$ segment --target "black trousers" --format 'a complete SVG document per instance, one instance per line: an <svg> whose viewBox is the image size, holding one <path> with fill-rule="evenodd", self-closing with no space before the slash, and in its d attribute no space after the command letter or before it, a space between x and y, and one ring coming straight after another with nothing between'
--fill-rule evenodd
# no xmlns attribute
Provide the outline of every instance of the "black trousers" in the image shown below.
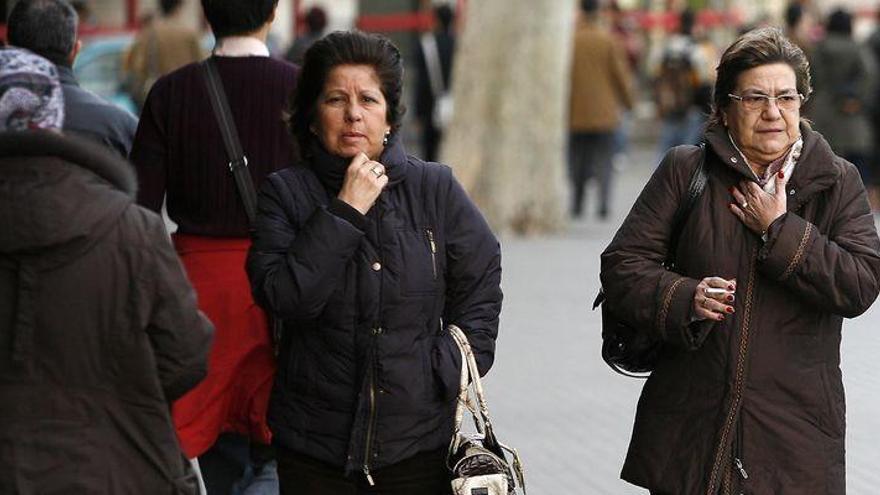
<svg viewBox="0 0 880 495"><path fill-rule="evenodd" d="M575 217L580 217L582 213L586 187L589 180L595 178L598 185L598 196L597 213L600 219L604 219L608 217L610 209L613 181L614 132L579 132L569 134L569 177L572 189L571 215Z"/></svg>
<svg viewBox="0 0 880 495"><path fill-rule="evenodd" d="M371 473L376 486L370 486L363 475L359 474L352 478L345 477L341 467L329 465L278 446L276 452L281 495L451 495L450 476L445 462L447 453L446 449L418 454L396 464L377 470Z"/></svg>

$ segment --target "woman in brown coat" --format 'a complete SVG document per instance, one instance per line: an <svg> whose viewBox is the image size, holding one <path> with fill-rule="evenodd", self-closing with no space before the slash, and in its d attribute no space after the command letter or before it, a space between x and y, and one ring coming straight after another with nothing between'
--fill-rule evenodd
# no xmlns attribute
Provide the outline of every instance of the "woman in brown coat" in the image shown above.
<svg viewBox="0 0 880 495"><path fill-rule="evenodd" d="M827 142L800 119L800 106L810 92L809 67L803 52L773 28L748 32L727 49L719 65L712 118L705 134L708 184L684 223L673 272L663 268L674 213L700 159L699 147L685 146L670 149L602 258L602 279L610 310L630 325L643 329L662 342L661 356L642 393L622 478L659 494L839 495L845 493L844 445L845 409L839 354L842 319L864 313L877 297L880 286L880 244L863 185L854 166L834 154Z"/></svg>
<svg viewBox="0 0 880 495"><path fill-rule="evenodd" d="M170 404L205 377L213 326L197 309L196 296L165 233L163 218L134 204L137 185L133 168L106 147L61 133L65 109L55 64L21 48L0 49L0 492L4 495L45 494L134 495L191 495L199 492L195 477L183 457L171 421Z"/></svg>

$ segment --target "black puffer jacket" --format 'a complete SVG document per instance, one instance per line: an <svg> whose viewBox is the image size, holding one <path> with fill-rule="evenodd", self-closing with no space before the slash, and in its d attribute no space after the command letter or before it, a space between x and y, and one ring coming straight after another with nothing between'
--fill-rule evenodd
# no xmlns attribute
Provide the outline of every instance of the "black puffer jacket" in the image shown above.
<svg viewBox="0 0 880 495"><path fill-rule="evenodd" d="M0 133L0 494L64 493L115 494L173 494L198 493L179 448L169 414L169 403L197 384L204 377L213 328L197 309L196 298L166 234L161 217L134 204L136 183L132 167L102 146L43 131Z"/></svg>
<svg viewBox="0 0 880 495"><path fill-rule="evenodd" d="M500 245L447 166L422 162L406 155L401 144L392 142L381 158L391 182L366 217L336 198L345 164L319 151L309 165L285 169L270 176L262 189L254 242L249 256L248 270L255 296L262 305L285 320L278 371L269 414L276 442L292 450L358 473L393 464L421 452L445 447L450 440L460 361L456 345L440 325L453 323L464 329L475 351L481 373L486 373L493 362L501 300Z"/></svg>

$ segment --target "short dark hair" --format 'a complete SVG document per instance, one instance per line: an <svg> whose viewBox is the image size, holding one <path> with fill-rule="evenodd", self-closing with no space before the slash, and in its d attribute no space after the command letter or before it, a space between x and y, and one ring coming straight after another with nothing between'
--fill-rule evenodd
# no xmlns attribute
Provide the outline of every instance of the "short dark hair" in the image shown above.
<svg viewBox="0 0 880 495"><path fill-rule="evenodd" d="M69 65L69 57L75 45L77 33L78 15L72 6L65 0L19 0L13 8L7 20L8 42L12 45L29 50L47 59L56 64L65 66Z"/></svg>
<svg viewBox="0 0 880 495"><path fill-rule="evenodd" d="M442 4L435 7L434 12L435 17L439 25L443 31L449 31L452 27L455 16L455 14L451 6L447 4Z"/></svg>
<svg viewBox="0 0 880 495"><path fill-rule="evenodd" d="M259 28L268 21L279 0L201 0L202 7L206 18L211 27L215 38L219 38L252 32Z"/></svg>
<svg viewBox="0 0 880 495"><path fill-rule="evenodd" d="M172 13L182 4L183 0L160 0L160 9L163 15L168 15Z"/></svg>
<svg viewBox="0 0 880 495"><path fill-rule="evenodd" d="M847 11L843 9L836 9L829 15L826 26L826 31L829 33L840 34L848 36L852 36L852 15Z"/></svg>
<svg viewBox="0 0 880 495"><path fill-rule="evenodd" d="M318 6L312 6L307 12L305 18L305 22L309 32L315 34L323 32L327 24L327 16L325 10Z"/></svg>
<svg viewBox="0 0 880 495"><path fill-rule="evenodd" d="M796 77L796 89L805 97L809 97L812 92L809 63L802 49L792 42L776 27L764 27L747 32L731 44L723 54L717 69L717 76L713 93L712 113L709 120L709 125L722 123L722 112L730 103L731 98L727 95L734 91L739 77L743 72L759 66L777 63L784 63L791 67Z"/></svg>
<svg viewBox="0 0 880 495"><path fill-rule="evenodd" d="M785 18L786 26L790 29L794 29L803 17L803 7L798 3L792 3L787 6L785 13Z"/></svg>
<svg viewBox="0 0 880 495"><path fill-rule="evenodd" d="M580 7L582 11L588 14L593 14L599 10L599 4L598 0L581 0Z"/></svg>
<svg viewBox="0 0 880 495"><path fill-rule="evenodd" d="M403 74L403 64L399 49L387 38L378 34L369 34L354 30L352 31L336 31L313 43L305 53L299 79L291 101L288 120L291 131L296 140L296 151L299 159L307 158L311 144L315 138L310 129L315 119L317 102L323 90L328 75L335 67L343 65L365 65L373 68L380 83L380 87L387 104L386 119L393 133L399 130L405 110L402 100Z"/></svg>
<svg viewBox="0 0 880 495"><path fill-rule="evenodd" d="M680 13L679 18L679 32L686 35L690 36L693 32L696 22L696 15L694 11L689 8L686 8Z"/></svg>

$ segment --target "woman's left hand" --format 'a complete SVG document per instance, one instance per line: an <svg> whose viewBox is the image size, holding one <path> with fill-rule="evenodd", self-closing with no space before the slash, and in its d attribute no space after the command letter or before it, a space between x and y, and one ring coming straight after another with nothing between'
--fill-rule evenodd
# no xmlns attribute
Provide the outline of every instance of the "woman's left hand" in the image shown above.
<svg viewBox="0 0 880 495"><path fill-rule="evenodd" d="M752 181L742 181L738 187L731 187L730 191L735 201L729 205L730 210L751 230L760 235L764 235L771 224L787 211L786 180L782 171L775 176L776 186L775 194L770 194L764 191L759 185Z"/></svg>

